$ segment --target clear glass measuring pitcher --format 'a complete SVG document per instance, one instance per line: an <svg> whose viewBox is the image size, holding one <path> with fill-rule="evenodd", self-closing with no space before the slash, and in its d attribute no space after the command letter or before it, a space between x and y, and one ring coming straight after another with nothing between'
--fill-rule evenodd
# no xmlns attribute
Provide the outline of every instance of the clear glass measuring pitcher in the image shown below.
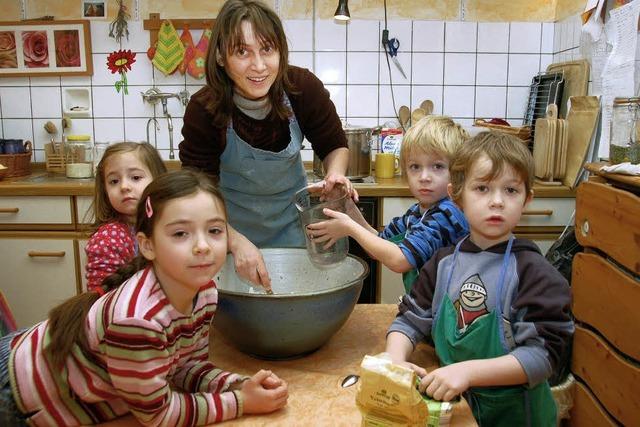
<svg viewBox="0 0 640 427"><path fill-rule="evenodd" d="M296 192L294 198L294 202L297 209L305 237L308 255L312 263L319 268L324 268L340 262L346 258L349 249L348 238L344 237L337 240L335 244L325 250L324 246L326 242L318 243L310 239L309 235L306 230L307 225L329 219L323 212L324 207L341 212L346 213L346 202L349 197L348 193L343 185L336 185L332 190L321 199L321 189L317 187L308 186Z"/></svg>

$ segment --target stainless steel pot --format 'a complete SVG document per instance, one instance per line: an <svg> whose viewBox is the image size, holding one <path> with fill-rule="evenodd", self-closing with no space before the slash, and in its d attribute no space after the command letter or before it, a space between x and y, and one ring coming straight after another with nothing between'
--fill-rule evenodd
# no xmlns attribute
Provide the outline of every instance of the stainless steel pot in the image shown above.
<svg viewBox="0 0 640 427"><path fill-rule="evenodd" d="M381 127L375 127L373 128L347 125L343 128L346 135L349 149L349 164L346 176L351 179L359 179L368 177L371 173L371 146L373 137L379 134ZM313 171L315 175L322 178L325 174L322 162L314 152Z"/></svg>

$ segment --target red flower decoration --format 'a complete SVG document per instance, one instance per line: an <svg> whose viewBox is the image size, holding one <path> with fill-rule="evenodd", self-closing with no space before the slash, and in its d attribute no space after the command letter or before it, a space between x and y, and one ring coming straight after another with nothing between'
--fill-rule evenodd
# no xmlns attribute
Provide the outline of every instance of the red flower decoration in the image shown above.
<svg viewBox="0 0 640 427"><path fill-rule="evenodd" d="M107 66L112 73L113 74L117 72L121 73L125 73L131 70L131 66L135 61L135 56L137 55L130 50L118 50L120 51L115 51L110 54L107 59Z"/></svg>
<svg viewBox="0 0 640 427"><path fill-rule="evenodd" d="M115 87L118 93L122 88L125 95L128 93L126 73L131 70L131 66L135 61L136 54L131 52L131 50L118 50L120 51L115 51L110 54L107 59L107 66L112 74L119 73L121 77L120 81L115 82Z"/></svg>

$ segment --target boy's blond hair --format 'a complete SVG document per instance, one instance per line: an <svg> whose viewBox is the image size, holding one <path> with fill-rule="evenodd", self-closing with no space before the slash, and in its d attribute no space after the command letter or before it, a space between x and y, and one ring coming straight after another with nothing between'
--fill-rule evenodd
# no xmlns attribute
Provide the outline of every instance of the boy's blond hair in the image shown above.
<svg viewBox="0 0 640 427"><path fill-rule="evenodd" d="M418 152L429 154L437 154L446 157L450 162L459 146L470 136L462 126L456 123L448 116L429 115L423 118L409 128L403 138L400 155L400 163L402 167L402 174L406 179L406 171L408 162L411 154Z"/></svg>
<svg viewBox="0 0 640 427"><path fill-rule="evenodd" d="M484 154L492 161L492 169L484 179L490 180L502 173L506 166L512 167L520 177L525 185L527 195L531 194L534 178L534 161L531 153L523 141L514 136L495 131L486 131L478 134L463 144L456 154L453 161L450 165L450 180L452 188L451 195L453 202L460 203L466 176L470 171L475 161Z"/></svg>

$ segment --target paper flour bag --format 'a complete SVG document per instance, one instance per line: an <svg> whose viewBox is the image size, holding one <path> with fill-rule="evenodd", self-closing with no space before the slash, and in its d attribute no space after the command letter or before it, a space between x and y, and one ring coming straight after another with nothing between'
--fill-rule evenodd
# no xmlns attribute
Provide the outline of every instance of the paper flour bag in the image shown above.
<svg viewBox="0 0 640 427"><path fill-rule="evenodd" d="M392 363L388 354L382 353L375 356L365 356L360 367L360 378L356 400L357 405L362 414L362 426L378 427L413 426L426 426L428 418L428 409L421 395L415 386L416 382L416 374L411 369L401 366Z"/></svg>

